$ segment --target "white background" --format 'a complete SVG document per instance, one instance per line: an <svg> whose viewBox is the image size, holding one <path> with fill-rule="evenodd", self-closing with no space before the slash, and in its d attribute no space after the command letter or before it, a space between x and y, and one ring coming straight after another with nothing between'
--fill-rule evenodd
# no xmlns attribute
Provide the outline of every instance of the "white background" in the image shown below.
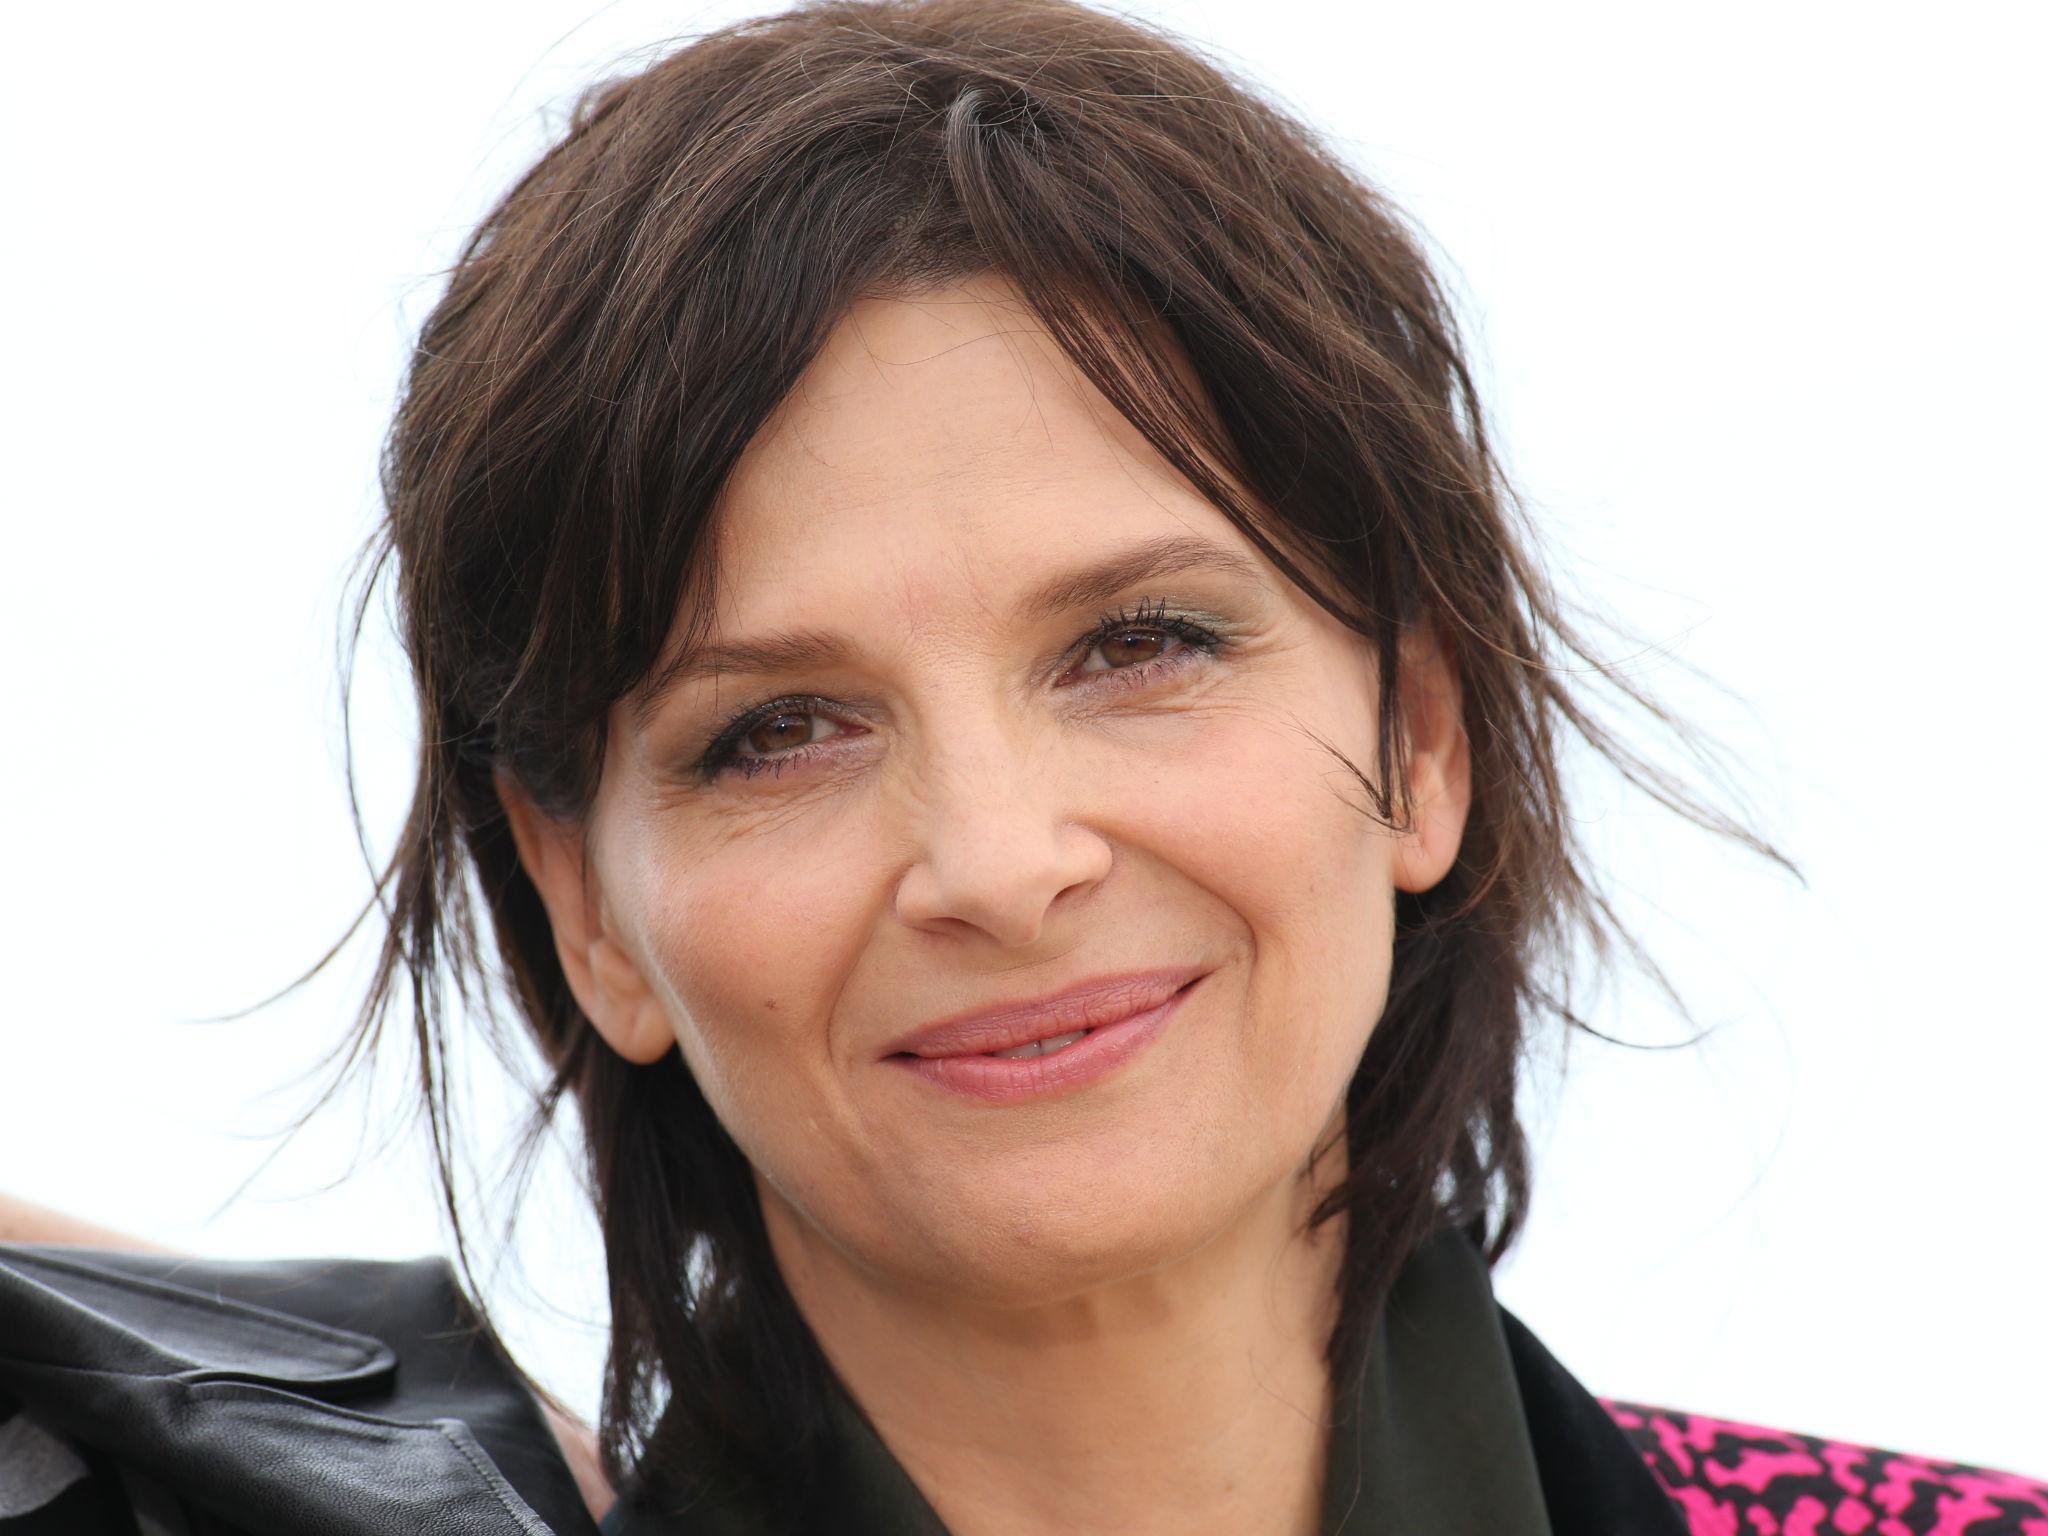
<svg viewBox="0 0 2048 1536"><path fill-rule="evenodd" d="M2048 1006L2043 1005L2042 448L2044 311L2039 10L2026 6L1167 3L1143 8L1215 46L1330 134L1418 218L1450 261L1510 452L1566 585L1644 637L1611 653L1722 735L1807 890L1590 779L1583 810L1603 865L1712 1036L1680 1052L1576 1044L1561 1086L1553 1050L1531 1080L1538 1198L1500 1291L1595 1390L2048 1474ZM333 1042L363 970L358 949L325 981L236 1023L189 1022L254 1003L320 955L366 894L343 795L333 646L345 564L374 518L374 457L406 345L467 225L546 138L573 89L632 50L736 13L726 6L365 0L349 6L41 6L16 12L0 77L8 207L0 264L7 304L0 600L6 1006L0 1050L0 1186L202 1252L412 1254L444 1241L414 1142L365 1139L354 1100L258 1168L301 1095L272 1092ZM575 1404L594 1402L602 1292L593 1232L556 1176L528 1202L521 1246L489 1286L522 1353ZM354 714L369 830L387 848L407 788L408 722L390 648L374 625ZM1620 984L1593 1007L1606 1033L1668 1043L1687 1031L1642 985ZM510 1102L484 1073L470 1100L488 1147ZM1693 685L1680 663L1706 669L1739 703Z"/></svg>

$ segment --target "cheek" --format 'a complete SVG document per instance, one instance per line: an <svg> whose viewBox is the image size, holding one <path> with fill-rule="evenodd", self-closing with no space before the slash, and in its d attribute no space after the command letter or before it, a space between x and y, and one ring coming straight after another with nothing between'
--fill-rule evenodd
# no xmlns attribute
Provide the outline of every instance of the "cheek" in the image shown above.
<svg viewBox="0 0 2048 1536"><path fill-rule="evenodd" d="M1384 1003L1391 966L1393 927L1393 838L1372 814L1367 790L1340 760L1315 742L1318 735L1368 771L1375 749L1370 719L1361 708L1331 718L1327 703L1320 714L1282 705L1215 714L1148 777L1144 842L1186 887L1200 887L1230 913L1250 951L1249 1033L1243 1048L1262 1063L1264 1084L1298 1084L1306 1106L1342 1093Z"/></svg>
<svg viewBox="0 0 2048 1536"><path fill-rule="evenodd" d="M1367 909L1391 908L1393 838L1373 816L1370 796L1344 760L1368 769L1375 751L1370 722L1361 709L1348 709L1334 720L1281 701L1220 709L1185 723L1145 773L1125 773L1135 789L1126 811L1147 824L1146 840L1158 855L1239 912L1258 936L1291 953L1358 930L1354 918ZM1343 759L1317 743L1319 738L1337 748Z"/></svg>
<svg viewBox="0 0 2048 1536"><path fill-rule="evenodd" d="M632 928L645 952L638 959L673 1022L685 1061L717 1114L748 1156L760 1162L762 1128L787 1119L793 1100L831 1092L834 1042L830 1027L833 1001L869 923L873 862L841 839L769 839L711 844L648 825L640 831L634 866Z"/></svg>

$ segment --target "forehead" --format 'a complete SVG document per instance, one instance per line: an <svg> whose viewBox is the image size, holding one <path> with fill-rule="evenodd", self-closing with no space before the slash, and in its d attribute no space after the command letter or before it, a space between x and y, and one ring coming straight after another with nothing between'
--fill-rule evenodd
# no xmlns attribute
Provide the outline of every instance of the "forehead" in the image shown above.
<svg viewBox="0 0 2048 1536"><path fill-rule="evenodd" d="M818 619L807 606L822 598L846 600L885 581L898 602L934 596L921 588L940 583L998 600L1001 588L1046 566L1162 535L1198 532L1239 546L1241 537L1093 387L1006 281L986 276L902 297L863 299L836 326L813 363L741 456L721 498L716 527L717 629Z"/></svg>

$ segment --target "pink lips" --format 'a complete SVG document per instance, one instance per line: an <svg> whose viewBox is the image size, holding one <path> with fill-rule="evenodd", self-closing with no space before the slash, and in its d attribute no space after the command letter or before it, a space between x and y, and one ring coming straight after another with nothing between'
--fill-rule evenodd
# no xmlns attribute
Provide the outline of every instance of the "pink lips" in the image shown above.
<svg viewBox="0 0 2048 1536"><path fill-rule="evenodd" d="M1204 971L1194 966L1099 977L1062 992L948 1019L924 1027L892 1043L887 1060L939 1086L990 1102L1037 1097L1092 1081L1130 1058L1156 1037ZM1049 1055L1005 1059L989 1053L1084 1030L1085 1037Z"/></svg>

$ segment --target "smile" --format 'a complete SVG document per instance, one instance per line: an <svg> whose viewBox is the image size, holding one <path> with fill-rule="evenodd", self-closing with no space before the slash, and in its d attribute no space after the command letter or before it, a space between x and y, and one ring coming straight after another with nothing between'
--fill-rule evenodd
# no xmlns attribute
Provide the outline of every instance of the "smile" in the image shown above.
<svg viewBox="0 0 2048 1536"><path fill-rule="evenodd" d="M1105 1076L1135 1057L1159 1035L1206 973L1189 968L1104 978L1056 995L944 1021L907 1036L884 1061L934 1086L987 1103L1003 1103L1045 1097L1069 1091Z"/></svg>

